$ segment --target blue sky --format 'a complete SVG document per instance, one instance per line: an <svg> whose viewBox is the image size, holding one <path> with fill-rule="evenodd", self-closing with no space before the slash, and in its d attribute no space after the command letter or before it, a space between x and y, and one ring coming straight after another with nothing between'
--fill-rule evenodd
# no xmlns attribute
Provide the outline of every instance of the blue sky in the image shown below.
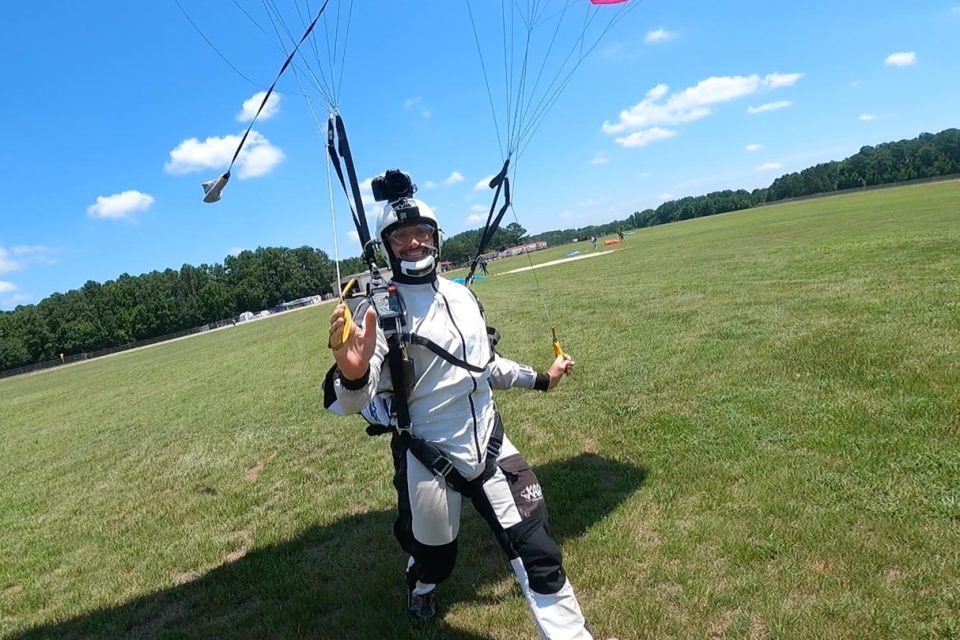
<svg viewBox="0 0 960 640"><path fill-rule="evenodd" d="M249 121L246 104L271 83L284 58L262 3L251 0L180 0L192 20L238 72L231 68L197 32L173 0L144 3L97 0L80 3L13 3L5 8L0 45L5 93L0 109L0 309L6 310L84 285L181 265L221 262L230 253L262 246L316 246L334 255L324 147L297 80L302 80L319 119L325 120L328 104L310 84L308 72L330 62L326 43L336 39L337 103L346 122L362 181L395 167L410 172L449 235L480 226L491 192L475 186L500 168L503 157L497 134L507 110L501 96L507 83L498 2L470 1L498 118L495 126L466 2L355 1L346 33L348 0L332 0L315 41L277 86L282 93L259 120L220 203L203 205L200 183L222 172ZM719 189L763 187L785 172L848 156L864 145L907 138L960 125L960 1L812 0L803 3L652 1L632 5L578 69L515 162L514 199L517 220L531 232L606 222L670 199ZM341 257L360 253L340 192L334 205ZM560 28L544 77L549 77L577 36L576 20ZM295 38L303 31L296 0L275 0ZM551 33L540 27L532 38L531 68L537 70ZM587 38L621 8L602 7ZM569 15L584 15L575 0Z"/></svg>

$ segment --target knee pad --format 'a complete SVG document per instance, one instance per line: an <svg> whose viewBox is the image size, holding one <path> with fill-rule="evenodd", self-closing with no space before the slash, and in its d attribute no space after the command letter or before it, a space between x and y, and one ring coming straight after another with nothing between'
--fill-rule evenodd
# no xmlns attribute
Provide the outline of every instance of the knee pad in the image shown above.
<svg viewBox="0 0 960 640"><path fill-rule="evenodd" d="M427 545L414 541L413 550L413 555L415 562L409 573L410 577L425 583L438 584L447 579L452 572L455 565L457 554L457 539L449 543L437 546Z"/></svg>
<svg viewBox="0 0 960 640"><path fill-rule="evenodd" d="M523 564L531 590L537 593L547 595L556 593L566 584L566 576L562 566L562 552L550 535L545 526L538 526L521 540L514 541L514 546Z"/></svg>

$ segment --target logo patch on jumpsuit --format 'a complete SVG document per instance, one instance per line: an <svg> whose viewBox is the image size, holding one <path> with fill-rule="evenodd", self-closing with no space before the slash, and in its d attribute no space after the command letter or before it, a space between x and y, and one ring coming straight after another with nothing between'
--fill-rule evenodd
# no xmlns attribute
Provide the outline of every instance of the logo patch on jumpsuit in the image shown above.
<svg viewBox="0 0 960 640"><path fill-rule="evenodd" d="M519 494L528 502L535 502L543 499L543 495L541 487L539 483L526 486Z"/></svg>

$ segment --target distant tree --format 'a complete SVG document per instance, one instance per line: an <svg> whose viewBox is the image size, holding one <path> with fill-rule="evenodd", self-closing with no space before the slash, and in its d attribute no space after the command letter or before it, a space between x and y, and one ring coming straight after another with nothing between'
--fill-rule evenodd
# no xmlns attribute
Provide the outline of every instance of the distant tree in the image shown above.
<svg viewBox="0 0 960 640"><path fill-rule="evenodd" d="M528 231L516 222L510 222L504 229L509 238L510 244L520 244Z"/></svg>

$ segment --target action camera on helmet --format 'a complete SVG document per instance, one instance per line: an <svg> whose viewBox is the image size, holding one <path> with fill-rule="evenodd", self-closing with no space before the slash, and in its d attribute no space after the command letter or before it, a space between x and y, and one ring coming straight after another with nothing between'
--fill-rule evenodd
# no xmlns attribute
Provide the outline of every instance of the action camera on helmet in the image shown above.
<svg viewBox="0 0 960 640"><path fill-rule="evenodd" d="M384 175L376 177L372 180L371 187L375 201L380 202L382 201L393 202L403 198L410 198L417 191L417 187L412 181L410 175L399 170L387 170Z"/></svg>

